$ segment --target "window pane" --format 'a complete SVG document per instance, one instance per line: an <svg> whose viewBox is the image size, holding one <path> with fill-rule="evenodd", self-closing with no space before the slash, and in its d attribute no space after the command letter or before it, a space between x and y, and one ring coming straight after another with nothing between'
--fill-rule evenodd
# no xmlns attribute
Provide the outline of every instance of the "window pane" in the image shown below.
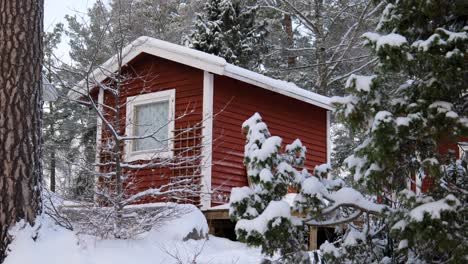
<svg viewBox="0 0 468 264"><path fill-rule="evenodd" d="M152 136L147 138L135 140L133 146L133 151L137 151L159 149L166 149L168 145L168 140L169 130L168 125L169 101L159 102L136 106L134 112L134 136Z"/></svg>

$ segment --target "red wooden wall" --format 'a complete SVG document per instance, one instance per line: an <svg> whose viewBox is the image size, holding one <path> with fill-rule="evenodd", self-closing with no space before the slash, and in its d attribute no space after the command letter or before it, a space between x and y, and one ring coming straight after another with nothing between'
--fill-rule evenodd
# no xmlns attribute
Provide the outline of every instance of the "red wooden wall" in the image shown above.
<svg viewBox="0 0 468 264"><path fill-rule="evenodd" d="M200 129L191 133L196 133L197 138L186 139L185 135L176 135L174 148L179 148L194 147L194 151L201 143L201 127L203 103L203 71L174 62L146 54L142 54L133 60L125 70L125 75L129 77L129 81L125 83L123 91L119 101L122 108L120 116L121 125L120 127L121 131L125 131L125 122L126 116L125 105L127 97L132 96L171 89L176 89L175 96L175 109L176 117L186 115L182 118L175 121L175 131L198 125ZM136 170L126 171L130 176L127 182L127 193L131 194L145 190L149 188L155 188L169 181L171 177L179 176L200 174L193 168L188 168L177 165L169 165L161 168L142 169ZM107 105L114 105L113 97L105 93L104 100ZM176 151L174 155L176 156L183 152L183 155L193 155L193 153L182 150ZM107 130L103 125L103 141L110 135ZM140 202L150 202L157 201L156 199L147 199ZM101 153L101 159L105 161L106 155ZM190 197L194 199L198 199L198 197ZM108 120L112 120L111 116Z"/></svg>
<svg viewBox="0 0 468 264"><path fill-rule="evenodd" d="M327 118L326 110L313 105L236 80L223 76L215 75L214 84L214 106L213 139L213 147L212 188L214 192L212 199L212 206L220 205L228 201L231 188L248 185L245 168L243 164L245 137L242 133L241 124L258 111L272 134L283 138L283 145L289 144L298 137L307 148L307 160L305 165L311 172L316 165L327 163Z"/></svg>
<svg viewBox="0 0 468 264"><path fill-rule="evenodd" d="M457 158L461 156L460 149L457 143L444 143L446 144L441 144L439 148L439 153L442 157L442 161L443 160L448 157L447 156L449 152L449 151L453 151L455 155L456 159ZM433 181L430 176L426 176L422 181L421 186L421 192L428 192L431 187L433 183ZM411 187L410 187L412 191L416 191L416 186L414 182L416 177L412 177L413 182L411 183ZM463 137L459 139L459 142L466 142L468 141L468 137Z"/></svg>
<svg viewBox="0 0 468 264"><path fill-rule="evenodd" d="M215 116L213 124L213 146L212 189L214 193L212 197L212 206L227 203L232 187L246 186L248 184L244 165L243 165L245 137L242 133L241 124L256 112L260 113L263 119L267 124L272 134L282 137L284 146L299 138L307 148L307 159L305 167L312 171L315 166L327 162L327 115L325 109L227 77L215 75L214 80L214 104L213 109ZM147 93L171 89L176 89L176 117L188 110L192 112L175 123L175 130L200 125L202 121L203 101L203 71L171 61L149 55L143 54L134 59L125 70L125 74L130 77L130 81L124 85L124 89L119 101L123 108L120 115L121 130L125 132L125 103L127 97ZM158 168L127 171L130 176L128 182L128 194L134 193L157 187L174 177L198 172L177 168L172 166ZM193 146L200 145L200 141L186 141L176 138L175 148L183 146ZM112 96L106 93L104 99L106 104L114 105ZM108 131L103 126L103 142L109 135ZM140 202L153 202L159 200L153 199L147 199ZM101 160L106 161L106 155L101 153ZM201 137L201 128L197 133Z"/></svg>

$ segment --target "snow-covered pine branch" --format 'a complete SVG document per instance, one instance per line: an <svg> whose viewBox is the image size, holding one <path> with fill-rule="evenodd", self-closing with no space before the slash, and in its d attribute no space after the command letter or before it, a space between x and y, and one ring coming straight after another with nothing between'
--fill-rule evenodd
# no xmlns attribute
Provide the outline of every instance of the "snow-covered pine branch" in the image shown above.
<svg viewBox="0 0 468 264"><path fill-rule="evenodd" d="M305 161L306 155L306 149L298 139L286 146L282 152L282 139L276 136L272 136L259 114L255 113L252 117L245 121L242 127L247 137L244 162L246 166L250 187L232 188L230 203L230 217L237 221L236 232L238 239L252 245L261 246L263 252L269 255L279 252L283 258L289 261L297 261L304 257L305 245L303 238L308 226L322 226L349 223L356 220L364 214L382 215L389 209L384 205L376 203L349 186L345 186L344 181L337 177L327 176L331 168L327 163L316 167L312 176L306 169L301 169ZM292 204L287 203L284 199L291 187L298 191Z"/></svg>

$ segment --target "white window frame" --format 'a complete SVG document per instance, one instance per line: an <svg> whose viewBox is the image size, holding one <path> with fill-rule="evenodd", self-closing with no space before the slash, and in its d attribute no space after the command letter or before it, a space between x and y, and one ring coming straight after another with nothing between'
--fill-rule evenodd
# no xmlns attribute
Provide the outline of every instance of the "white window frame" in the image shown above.
<svg viewBox="0 0 468 264"><path fill-rule="evenodd" d="M154 149L139 151L134 151L133 148L134 140L127 140L125 146L125 160L128 162L139 160L148 160L164 158L173 158L175 114L175 89L167 90L143 94L135 96L127 97L126 108L126 136L130 137L133 136L134 128L133 120L135 119L134 112L137 106L160 102L165 101L169 101L168 121L168 148L165 152L158 149Z"/></svg>

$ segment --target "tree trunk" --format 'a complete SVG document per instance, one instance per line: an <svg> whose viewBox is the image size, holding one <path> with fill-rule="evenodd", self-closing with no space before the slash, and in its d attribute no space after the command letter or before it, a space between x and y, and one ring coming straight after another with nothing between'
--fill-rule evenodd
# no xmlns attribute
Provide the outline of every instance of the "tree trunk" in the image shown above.
<svg viewBox="0 0 468 264"><path fill-rule="evenodd" d="M55 193L56 189L56 153L54 147L52 147L47 151L50 151L50 162L49 166L50 172L50 191ZM55 127L54 123L51 123L49 129L50 135L51 135L53 139L55 135ZM49 102L49 109L52 114L55 110L52 102ZM50 78L48 82L51 82Z"/></svg>
<svg viewBox="0 0 468 264"><path fill-rule="evenodd" d="M291 49L292 48L294 48L294 35L292 23L292 19L290 14L286 14L284 15L284 19L283 21L285 30L287 37L287 47ZM295 66L296 62L296 57L294 56L288 56L287 61L288 67L290 68Z"/></svg>
<svg viewBox="0 0 468 264"><path fill-rule="evenodd" d="M41 150L40 144L41 110L41 72L42 52L43 0L0 0L0 112L0 264L5 259L7 247L12 238L8 234L8 229L23 218L28 224L34 224L37 215L41 210L40 192L42 172L40 160Z"/></svg>

